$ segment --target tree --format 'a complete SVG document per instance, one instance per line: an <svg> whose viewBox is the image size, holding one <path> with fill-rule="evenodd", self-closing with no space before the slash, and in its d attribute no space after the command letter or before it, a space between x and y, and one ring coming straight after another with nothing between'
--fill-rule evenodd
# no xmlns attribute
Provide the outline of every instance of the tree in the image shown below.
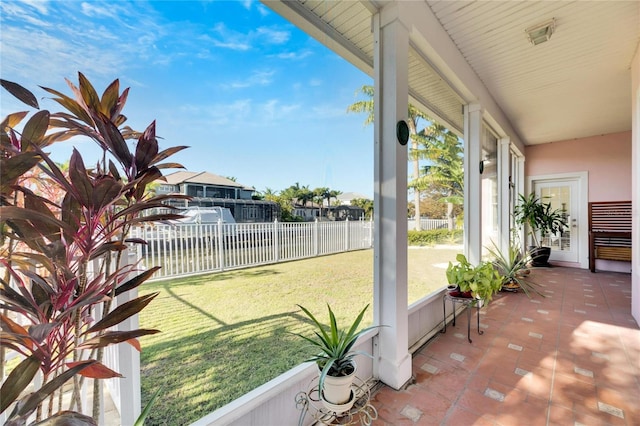
<svg viewBox="0 0 640 426"><path fill-rule="evenodd" d="M363 209L365 214L365 218L367 219L371 219L373 212L373 200L367 199L352 199L351 201L351 205L359 207Z"/></svg>
<svg viewBox="0 0 640 426"><path fill-rule="evenodd" d="M409 104L408 107L408 125L411 137L410 158L412 162L413 168L412 176L414 181L420 177L420 155L417 153L418 149L418 142L414 137L417 133L418 123L420 119L431 121L426 114ZM374 93L374 87L369 85L364 85L356 93L360 92L368 98L364 100L356 102L347 107L347 112L362 113L366 113L367 117L364 123L365 126L374 123L374 103L373 99ZM416 223L416 230L420 230L420 200L421 196L419 187L413 187L414 191L415 219Z"/></svg>
<svg viewBox="0 0 640 426"><path fill-rule="evenodd" d="M463 162L463 147L461 141L453 132L438 124L433 124L414 137L421 144L421 149L417 151L417 155L428 159L428 164L424 167L422 176L411 183L422 191L438 192L442 194L440 201L447 203L447 217L449 221L449 229L452 230L454 226L454 205L462 204L464 195L463 184L464 177Z"/></svg>

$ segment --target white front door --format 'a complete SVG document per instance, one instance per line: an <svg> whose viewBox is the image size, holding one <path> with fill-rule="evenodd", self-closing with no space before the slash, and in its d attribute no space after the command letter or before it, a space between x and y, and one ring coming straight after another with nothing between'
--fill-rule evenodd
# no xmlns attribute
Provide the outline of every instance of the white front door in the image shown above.
<svg viewBox="0 0 640 426"><path fill-rule="evenodd" d="M549 179L533 180L533 188L536 195L545 203L551 203L552 210L558 209L562 211L566 218L568 226L563 232L542 236L543 245L551 248L551 252L550 261L579 262L580 244L580 227L587 226L587 217L581 217L580 210L580 177L575 178Z"/></svg>

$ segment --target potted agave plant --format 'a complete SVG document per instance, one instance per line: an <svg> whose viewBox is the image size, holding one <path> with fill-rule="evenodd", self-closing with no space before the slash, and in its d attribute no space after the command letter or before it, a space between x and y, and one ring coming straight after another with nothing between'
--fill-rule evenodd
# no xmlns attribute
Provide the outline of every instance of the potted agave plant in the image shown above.
<svg viewBox="0 0 640 426"><path fill-rule="evenodd" d="M520 289L530 298L532 291L541 296L546 297L537 289L538 285L528 278L530 271L527 266L531 260L529 253L522 254L518 243L511 242L506 252L499 249L494 243L492 247L487 248L492 258L492 262L494 266L499 272L502 277L502 290L516 292Z"/></svg>
<svg viewBox="0 0 640 426"><path fill-rule="evenodd" d="M378 326L373 326L358 330L368 305L362 310L347 330L339 328L335 315L330 306L327 305L329 313L329 326L321 324L309 310L302 306L298 305L315 326L315 337L308 337L297 333L295 334L308 342L321 352L306 360L316 362L319 368L319 379L318 386L320 398L330 411L340 414L350 409L354 402L355 396L351 388L356 374L357 366L354 358L357 354L371 357L371 355L363 351L356 351L352 349L360 335Z"/></svg>

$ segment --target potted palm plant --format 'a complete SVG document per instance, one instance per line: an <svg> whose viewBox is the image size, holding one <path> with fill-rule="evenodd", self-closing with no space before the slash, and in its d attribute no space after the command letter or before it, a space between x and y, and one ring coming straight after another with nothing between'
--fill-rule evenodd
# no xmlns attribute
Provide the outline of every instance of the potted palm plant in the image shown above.
<svg viewBox="0 0 640 426"><path fill-rule="evenodd" d="M450 285L458 285L457 293L452 293L452 295L460 297L472 297L478 299L482 304L486 304L492 299L493 295L501 289L503 280L498 270L495 269L492 263L483 261L476 265L472 265L463 254L458 254L456 257L457 264L450 262L446 272L447 279Z"/></svg>
<svg viewBox="0 0 640 426"><path fill-rule="evenodd" d="M529 247L529 253L532 259L532 266L548 266L548 262L551 252L551 248L543 245L544 239L547 235L563 232L567 225L565 214L561 209L552 209L551 203L545 203L532 192L529 196L519 195L520 202L515 208L514 213L516 221L519 225L528 225L528 232L532 239L533 245Z"/></svg>
<svg viewBox="0 0 640 426"><path fill-rule="evenodd" d="M309 337L296 333L295 334L308 342L321 352L306 360L316 362L319 368L319 378L318 387L320 397L327 408L339 414L350 409L354 402L354 394L351 388L355 375L357 367L354 357L358 355L372 356L364 351L354 351L353 347L360 335L378 326L373 326L358 330L368 305L362 310L350 326L346 329L339 328L335 315L330 306L327 305L329 313L329 326L321 324L309 310L302 306L298 305L315 326L315 337Z"/></svg>

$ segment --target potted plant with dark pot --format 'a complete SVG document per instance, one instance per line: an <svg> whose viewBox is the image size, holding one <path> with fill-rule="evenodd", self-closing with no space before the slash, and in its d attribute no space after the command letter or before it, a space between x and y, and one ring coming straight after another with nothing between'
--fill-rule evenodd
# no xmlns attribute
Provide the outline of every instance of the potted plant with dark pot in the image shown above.
<svg viewBox="0 0 640 426"><path fill-rule="evenodd" d="M532 239L533 245L529 247L529 253L532 259L532 266L548 266L548 262L551 252L551 248L543 245L544 239L551 234L555 234L562 233L567 226L566 215L561 209L553 209L550 202L545 203L532 192L529 196L519 195L519 203L515 208L514 214L517 224L528 226L528 233Z"/></svg>
<svg viewBox="0 0 640 426"><path fill-rule="evenodd" d="M486 304L492 300L493 295L500 291L503 281L502 277L491 262L482 261L477 265L472 265L463 254L458 254L456 257L457 264L450 262L446 272L447 280L451 286L457 286L458 290L449 290L450 294L455 297L468 297L478 299L477 303Z"/></svg>
<svg viewBox="0 0 640 426"><path fill-rule="evenodd" d="M352 389L352 384L355 378L357 367L355 359L356 354L371 357L371 355L363 351L354 351L353 347L360 335L378 326L372 326L359 330L360 325L368 305L362 310L347 330L339 328L335 315L330 306L327 305L329 313L329 325L322 325L309 310L302 306L298 305L315 326L314 337L309 337L296 333L295 334L310 343L321 352L306 360L316 362L319 369L318 392L323 404L332 412L339 414L349 410L355 401L355 395Z"/></svg>

